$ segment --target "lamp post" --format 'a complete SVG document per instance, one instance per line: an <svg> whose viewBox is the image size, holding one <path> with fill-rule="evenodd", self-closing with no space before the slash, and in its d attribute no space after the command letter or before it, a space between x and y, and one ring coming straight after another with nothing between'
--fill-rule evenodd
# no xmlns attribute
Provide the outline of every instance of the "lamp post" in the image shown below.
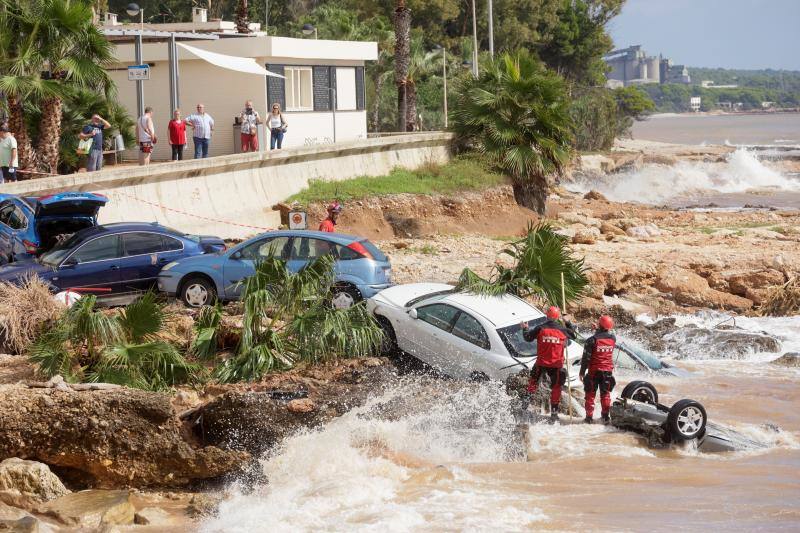
<svg viewBox="0 0 800 533"><path fill-rule="evenodd" d="M493 60L494 56L494 47L493 24L493 0L488 0L488 30L489 48L490 56Z"/></svg>
<svg viewBox="0 0 800 533"><path fill-rule="evenodd" d="M443 83L443 97L444 119L444 128L447 129L448 127L448 112L447 89L447 48L437 44L434 48L438 51L438 50L442 50L442 61Z"/></svg>
<svg viewBox="0 0 800 533"><path fill-rule="evenodd" d="M329 90L331 94L331 102L333 122L333 143L337 142L336 141L336 109L337 105L336 98L336 88L330 86Z"/></svg>
<svg viewBox="0 0 800 533"><path fill-rule="evenodd" d="M139 5L132 3L126 7L126 13L131 17L140 16L140 31L135 37L135 60L137 65L141 65L143 60L142 56L143 22L143 10ZM136 83L137 105L137 118L143 116L144 112L144 105L143 84L143 80L137 80Z"/></svg>
<svg viewBox="0 0 800 533"><path fill-rule="evenodd" d="M473 76L477 78L478 76L478 47L477 32L476 13L475 0L472 0L472 16L473 38L473 55L472 68Z"/></svg>
<svg viewBox="0 0 800 533"><path fill-rule="evenodd" d="M314 39L318 39L318 35L317 30L315 26L309 23L305 23L302 28L302 33L305 35L311 35L313 32L314 38Z"/></svg>

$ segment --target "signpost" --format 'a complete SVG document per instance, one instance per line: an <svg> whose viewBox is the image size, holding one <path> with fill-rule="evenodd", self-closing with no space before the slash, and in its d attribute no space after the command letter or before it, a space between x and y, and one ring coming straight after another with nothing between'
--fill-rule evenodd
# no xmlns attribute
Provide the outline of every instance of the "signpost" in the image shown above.
<svg viewBox="0 0 800 533"><path fill-rule="evenodd" d="M147 64L142 64L140 65L132 65L127 68L129 81L135 81L150 80L150 66Z"/></svg>

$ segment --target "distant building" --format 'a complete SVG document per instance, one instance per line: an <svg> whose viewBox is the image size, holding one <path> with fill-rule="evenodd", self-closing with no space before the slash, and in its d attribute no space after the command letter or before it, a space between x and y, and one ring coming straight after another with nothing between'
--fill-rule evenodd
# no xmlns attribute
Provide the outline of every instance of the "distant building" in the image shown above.
<svg viewBox="0 0 800 533"><path fill-rule="evenodd" d="M700 110L701 106L701 97L697 96L695 97L691 97L690 100L690 107L692 111L697 112Z"/></svg>
<svg viewBox="0 0 800 533"><path fill-rule="evenodd" d="M612 71L606 75L609 80L615 80L621 82L626 86L660 83L683 83L687 84L691 81L688 70L684 65L672 65L671 60L658 56L648 56L639 44L627 48L615 50L606 55L604 59Z"/></svg>
<svg viewBox="0 0 800 533"><path fill-rule="evenodd" d="M702 80L701 83L701 87L705 88L714 89L725 89L736 88L739 86L735 84L717 85L713 80Z"/></svg>

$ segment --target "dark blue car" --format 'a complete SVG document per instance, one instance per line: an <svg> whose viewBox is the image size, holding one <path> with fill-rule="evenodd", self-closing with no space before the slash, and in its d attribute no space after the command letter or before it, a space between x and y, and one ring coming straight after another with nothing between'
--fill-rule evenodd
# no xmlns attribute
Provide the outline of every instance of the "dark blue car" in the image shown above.
<svg viewBox="0 0 800 533"><path fill-rule="evenodd" d="M105 196L93 193L75 192L65 192L39 197L23 197L7 194L0 194L0 264L21 260L30 259L53 248L59 241L82 229L97 226L97 211L109 201Z"/></svg>
<svg viewBox="0 0 800 533"><path fill-rule="evenodd" d="M188 235L154 223L118 223L91 227L81 230L37 258L0 267L0 281L18 283L26 276L35 275L49 284L54 292L71 289L81 293L92 293L108 303L122 303L129 300L138 293L154 288L157 282L158 273L164 265L183 258L226 250L224 241L216 237Z"/></svg>

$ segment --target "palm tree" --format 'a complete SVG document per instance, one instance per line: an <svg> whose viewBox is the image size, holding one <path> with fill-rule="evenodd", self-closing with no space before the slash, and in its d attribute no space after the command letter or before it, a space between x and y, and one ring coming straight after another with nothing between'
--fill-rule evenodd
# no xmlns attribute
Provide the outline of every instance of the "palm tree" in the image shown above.
<svg viewBox="0 0 800 533"><path fill-rule="evenodd" d="M406 119L407 131L420 130L417 94L417 82L418 82L430 77L437 77L440 71L440 64L438 63L439 53L435 51L427 52L424 49L424 45L421 39L414 39L411 44L411 49L409 67L406 84L406 100L407 108Z"/></svg>
<svg viewBox="0 0 800 533"><path fill-rule="evenodd" d="M249 24L249 19L248 4L247 0L238 0L236 9L235 18L237 33L244 34L250 33Z"/></svg>
<svg viewBox="0 0 800 533"><path fill-rule="evenodd" d="M522 51L515 54L506 53L489 63L478 78L469 77L461 80L456 91L457 96L451 115L451 126L462 142L471 145L497 167L511 176L516 202L544 215L550 176L561 174L572 155L571 124L568 112L568 100L562 79L544 68L541 63L526 52Z"/></svg>
<svg viewBox="0 0 800 533"><path fill-rule="evenodd" d="M410 37L411 11L405 6L405 0L397 0L397 6L394 12L393 19L395 31L395 81L398 92L398 131L407 131L408 127L407 116L407 85L410 60Z"/></svg>

